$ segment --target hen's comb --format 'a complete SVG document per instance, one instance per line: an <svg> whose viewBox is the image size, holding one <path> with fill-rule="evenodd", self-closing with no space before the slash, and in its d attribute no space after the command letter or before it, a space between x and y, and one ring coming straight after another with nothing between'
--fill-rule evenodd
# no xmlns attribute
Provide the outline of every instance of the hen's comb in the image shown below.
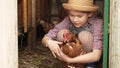
<svg viewBox="0 0 120 68"><path fill-rule="evenodd" d="M65 41L67 41L67 37L66 36L67 32L65 31L64 30L63 36Z"/></svg>

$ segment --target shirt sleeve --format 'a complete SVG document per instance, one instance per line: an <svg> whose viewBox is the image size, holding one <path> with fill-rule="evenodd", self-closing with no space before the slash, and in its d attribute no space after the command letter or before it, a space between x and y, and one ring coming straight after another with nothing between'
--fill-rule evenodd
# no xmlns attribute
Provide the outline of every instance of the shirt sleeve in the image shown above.
<svg viewBox="0 0 120 68"><path fill-rule="evenodd" d="M93 44L93 49L101 49L99 50L103 49L103 20L99 19L98 18L94 25L94 26L93 30L94 28L93 35L94 39Z"/></svg>
<svg viewBox="0 0 120 68"><path fill-rule="evenodd" d="M52 39L56 39L57 33L60 31L58 30L64 29L68 29L68 25L69 19L67 16L66 18L54 27L53 29L49 30L49 32L44 36L46 36Z"/></svg>

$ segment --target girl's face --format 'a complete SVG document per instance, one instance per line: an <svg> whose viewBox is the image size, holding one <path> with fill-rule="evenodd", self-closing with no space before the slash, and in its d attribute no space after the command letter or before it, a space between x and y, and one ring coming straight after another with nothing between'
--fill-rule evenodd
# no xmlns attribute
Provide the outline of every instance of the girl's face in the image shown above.
<svg viewBox="0 0 120 68"><path fill-rule="evenodd" d="M73 11L69 11L69 17L71 21L75 27L80 27L87 22L88 18L89 17L93 16L91 15L93 14L85 12Z"/></svg>

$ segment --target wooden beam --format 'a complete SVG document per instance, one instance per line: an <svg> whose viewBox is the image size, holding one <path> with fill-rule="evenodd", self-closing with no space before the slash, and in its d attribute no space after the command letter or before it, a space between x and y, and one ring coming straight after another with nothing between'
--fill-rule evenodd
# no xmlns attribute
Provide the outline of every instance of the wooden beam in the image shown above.
<svg viewBox="0 0 120 68"><path fill-rule="evenodd" d="M109 68L119 68L120 66L120 51L119 53L120 49L120 0L110 0L110 21L111 25L110 32L110 39L109 54Z"/></svg>
<svg viewBox="0 0 120 68"><path fill-rule="evenodd" d="M0 3L0 9L1 7L0 16L0 68L18 68L18 35L17 31L18 33L17 28L17 0L2 0Z"/></svg>

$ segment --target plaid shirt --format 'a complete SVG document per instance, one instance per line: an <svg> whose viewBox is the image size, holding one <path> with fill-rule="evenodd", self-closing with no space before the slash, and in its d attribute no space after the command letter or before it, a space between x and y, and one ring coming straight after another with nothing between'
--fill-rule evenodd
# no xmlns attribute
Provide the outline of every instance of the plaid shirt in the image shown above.
<svg viewBox="0 0 120 68"><path fill-rule="evenodd" d="M91 32L92 32L94 40L93 43L93 49L102 49L103 47L103 23L102 19L95 18L92 18L88 19L88 21L81 27L83 28ZM66 18L52 29L44 36L46 36L54 40L56 40L57 32L58 34L59 30L64 29L69 29L71 26L70 22L71 23L69 18L67 16Z"/></svg>

